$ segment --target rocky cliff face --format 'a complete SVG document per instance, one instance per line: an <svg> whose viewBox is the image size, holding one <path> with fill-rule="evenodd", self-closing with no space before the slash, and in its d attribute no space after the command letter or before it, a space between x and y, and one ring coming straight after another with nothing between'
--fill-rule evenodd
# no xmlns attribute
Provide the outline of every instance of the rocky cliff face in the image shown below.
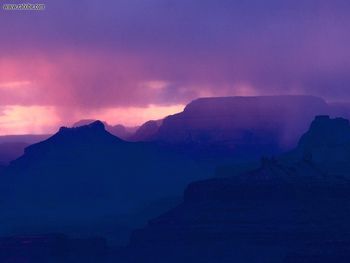
<svg viewBox="0 0 350 263"><path fill-rule="evenodd" d="M161 126L157 135L156 140L175 145L186 145L187 149L196 149L212 151L226 150L238 156L258 157L262 154L275 154L295 146L300 135L307 130L309 124L316 115L329 112L329 106L321 99L309 96L262 96L260 97L238 97L206 98L198 99L188 104L182 113L176 114L165 118Z"/></svg>
<svg viewBox="0 0 350 263"><path fill-rule="evenodd" d="M331 156L327 161L327 169L320 164L326 159L308 158L293 152L287 157L272 159L262 159L260 168L236 177L219 178L192 183L187 188L184 195L184 202L176 208L150 221L146 227L135 232L129 246L130 254L130 262L195 262L336 262L346 262L341 258L349 258L350 250L347 245L350 241L350 206L350 174L347 167ZM350 157L345 155L350 138L349 123L342 119L333 119L323 116L315 119L309 130L302 138L296 151L309 152L319 152L321 147L326 153L329 148L334 150L331 155L338 153L342 161L350 162Z"/></svg>
<svg viewBox="0 0 350 263"><path fill-rule="evenodd" d="M307 150L311 150L312 148L323 147L332 147L338 145L343 146L350 142L350 127L349 120L342 118L338 118L332 119L326 115L324 116L316 116L309 129L301 138L299 142L299 146Z"/></svg>
<svg viewBox="0 0 350 263"><path fill-rule="evenodd" d="M343 118L335 118L333 119L326 115L322 116L317 116L311 124L309 129L300 139L297 148L279 157L279 159L289 163L292 160L303 159L314 163L324 173L340 177L349 177L350 173L350 125L348 120Z"/></svg>

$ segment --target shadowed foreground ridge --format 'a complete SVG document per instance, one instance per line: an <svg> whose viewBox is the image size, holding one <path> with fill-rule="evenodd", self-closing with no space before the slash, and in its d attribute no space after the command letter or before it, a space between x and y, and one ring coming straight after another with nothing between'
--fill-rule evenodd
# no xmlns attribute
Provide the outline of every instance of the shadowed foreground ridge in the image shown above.
<svg viewBox="0 0 350 263"><path fill-rule="evenodd" d="M259 169L234 177L212 179L193 183L188 186L184 195L184 202L176 208L150 221L147 227L134 232L129 246L130 254L130 262L259 262L316 262L347 262L350 256L350 206L350 170L348 164L350 160L350 131L349 122L344 119L331 119L326 116L320 116L315 118L309 130L301 139L298 146L294 151L275 159L263 158Z"/></svg>
<svg viewBox="0 0 350 263"><path fill-rule="evenodd" d="M117 242L125 242L131 227L144 222L149 214L142 215L141 211L145 210L147 206L162 199L181 195L184 188L188 183L199 178L204 175L195 163L179 155L164 151L158 147L147 143L132 143L123 141L106 131L102 122L97 121L88 125L74 128L67 128L63 127L54 135L45 141L27 147L23 156L12 162L10 166L5 169L4 174L0 179L0 201L1 216L0 235L62 233L75 236L84 237L94 235L104 236ZM150 214L153 216L165 210L161 207Z"/></svg>
<svg viewBox="0 0 350 263"><path fill-rule="evenodd" d="M261 158L260 168L236 175L236 171L231 171L231 176L198 181L189 184L184 193L183 202L173 209L149 221L145 227L134 231L127 247L112 248L105 243L121 236L119 225L121 213L131 212L138 216L139 210L134 207L146 200L158 200L170 191L178 191L193 178L188 178L192 174L200 173L192 163L164 150L146 143L127 143L106 132L102 122L76 128L61 128L59 132L44 142L28 147L23 156L6 168L2 179L1 204L2 211L0 229L2 236L20 234L20 235L0 239L0 259L3 262L120 262L120 263L163 263L200 262L200 263L230 262L246 263L308 263L348 262L350 257L350 122L342 118L331 119L328 116L317 116L294 150L274 158ZM47 233L60 232L68 235L47 235ZM230 168L223 174L230 175ZM133 216L123 218L130 221ZM96 235L108 238L94 238Z"/></svg>
<svg viewBox="0 0 350 263"><path fill-rule="evenodd" d="M73 239L61 234L49 234L51 235L31 236L26 236L6 237L0 238L0 262L5 263L66 263L85 262L83 263L107 262L108 255L109 251L105 239L101 238L89 238L81 239L77 238Z"/></svg>

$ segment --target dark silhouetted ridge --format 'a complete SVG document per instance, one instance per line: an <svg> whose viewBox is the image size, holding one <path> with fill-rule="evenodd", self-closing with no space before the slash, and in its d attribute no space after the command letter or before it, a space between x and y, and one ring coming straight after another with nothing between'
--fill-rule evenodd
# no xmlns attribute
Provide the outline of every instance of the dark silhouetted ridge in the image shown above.
<svg viewBox="0 0 350 263"><path fill-rule="evenodd" d="M120 124L112 126L113 125L110 125L106 122L102 122L106 130L110 133L119 138L124 140L128 140L130 136L132 136L136 129L135 127L129 128L131 127L126 127ZM72 128L79 128L79 127L88 125L92 124L97 121L96 120L88 119L83 119L85 120L81 120L73 124Z"/></svg>
<svg viewBox="0 0 350 263"><path fill-rule="evenodd" d="M129 246L130 262L166 262L170 263L195 261L200 262L236 262L240 263L251 262L274 262L278 263L301 262L338 262L342 258L349 258L350 228L350 208L348 204L350 199L350 172L349 168L350 158L350 130L348 121L340 118L333 119L327 116L316 116L308 131L303 135L297 148L288 154L274 158L262 158L260 168L236 176L193 182L186 189L183 203L177 207L150 221L146 228L135 231Z"/></svg>
<svg viewBox="0 0 350 263"><path fill-rule="evenodd" d="M331 119L329 116L325 115L323 116L316 116L315 120L312 123L307 133L303 135L299 142L299 146L307 149L315 147L328 146L342 145L350 143L350 127L349 120L342 118L337 118Z"/></svg>
<svg viewBox="0 0 350 263"><path fill-rule="evenodd" d="M25 149L25 153L46 153L46 151L60 152L72 150L77 151L78 149L82 150L90 148L90 150L98 148L103 150L103 146L109 148L114 145L119 145L123 143L123 141L115 136L106 131L104 124L100 121L95 121L87 125L76 127L71 128L65 127L61 127L58 132L46 140L36 144L34 144L26 148Z"/></svg>
<svg viewBox="0 0 350 263"><path fill-rule="evenodd" d="M27 147L23 156L13 161L5 170L0 180L0 207L2 211L0 231L0 235L7 235L20 234L15 229L25 229L30 233L44 234L50 232L60 232L68 234L73 230L86 237L92 233L116 239L116 242L125 242L131 227L136 222L145 222L147 213L142 216L140 212L144 210L150 204L162 199L179 196L188 183L199 178L206 178L208 172L201 168L193 161L182 156L149 143L127 142L120 139L106 131L103 122L96 121L87 125L71 128L61 127L57 133L44 141ZM110 228L116 229L117 234L111 233ZM165 209L159 206L160 212Z"/></svg>

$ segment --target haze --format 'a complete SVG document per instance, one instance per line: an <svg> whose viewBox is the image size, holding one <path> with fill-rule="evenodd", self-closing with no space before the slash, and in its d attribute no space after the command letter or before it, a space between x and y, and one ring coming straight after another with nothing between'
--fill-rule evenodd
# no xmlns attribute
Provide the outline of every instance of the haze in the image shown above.
<svg viewBox="0 0 350 263"><path fill-rule="evenodd" d="M319 96L329 101L348 101L350 94L350 55L349 50L350 2L345 0L323 1L281 1L273 0L223 1L205 0L201 1L183 0L172 1L156 0L137 0L101 1L83 0L76 2L65 0L51 2L43 0L47 10L39 12L0 11L1 35L0 40L0 134L43 133L52 132L60 125L67 125L79 119L92 118L103 119L112 124L121 123L132 127L150 119L157 119L182 110L185 104L198 97L240 95L305 94Z"/></svg>

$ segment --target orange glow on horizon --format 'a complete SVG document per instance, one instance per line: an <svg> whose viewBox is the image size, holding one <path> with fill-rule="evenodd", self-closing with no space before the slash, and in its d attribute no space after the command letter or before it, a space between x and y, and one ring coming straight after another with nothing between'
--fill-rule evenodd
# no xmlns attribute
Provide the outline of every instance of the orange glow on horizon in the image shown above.
<svg viewBox="0 0 350 263"><path fill-rule="evenodd" d="M16 105L12 106L5 106L0 114L0 135L35 134L42 134L49 133L53 132L53 127L59 123L60 119L56 116L54 107L38 106L23 106Z"/></svg>
<svg viewBox="0 0 350 263"><path fill-rule="evenodd" d="M55 133L60 126L70 126L74 123L82 119L96 119L104 121L111 125L120 124L131 127L138 126L149 120L154 120L161 119L169 115L183 111L184 105L162 106L150 105L144 108L137 107L115 108L103 109L87 114L72 114L72 119L65 119L57 114L57 110L51 106L22 106L16 105L14 106L6 106L0 113L0 135L38 134L48 134Z"/></svg>

